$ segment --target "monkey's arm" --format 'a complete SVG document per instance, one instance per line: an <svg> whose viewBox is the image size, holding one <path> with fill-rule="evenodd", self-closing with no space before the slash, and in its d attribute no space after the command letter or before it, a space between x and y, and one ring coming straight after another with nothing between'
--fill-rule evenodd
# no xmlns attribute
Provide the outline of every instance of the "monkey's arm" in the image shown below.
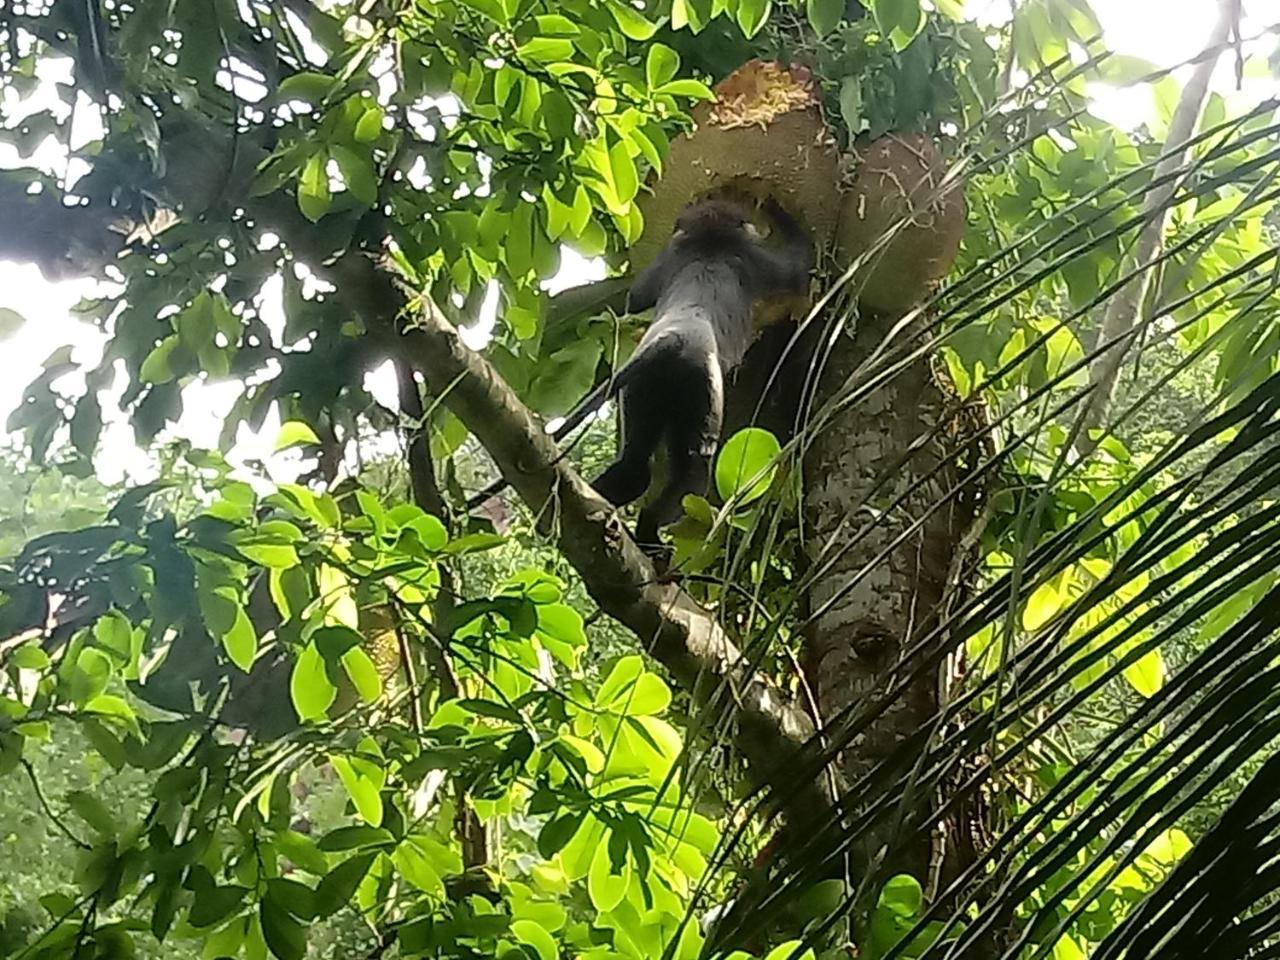
<svg viewBox="0 0 1280 960"><path fill-rule="evenodd" d="M798 292L803 290L814 262L814 251L809 237L802 225L771 197L764 201L763 206L782 242L776 248L753 244L751 260L757 274L759 286L767 292Z"/></svg>
<svg viewBox="0 0 1280 960"><path fill-rule="evenodd" d="M671 273L672 247L667 247L657 257L637 278L629 292L627 302L627 313L632 314L640 313L655 306Z"/></svg>

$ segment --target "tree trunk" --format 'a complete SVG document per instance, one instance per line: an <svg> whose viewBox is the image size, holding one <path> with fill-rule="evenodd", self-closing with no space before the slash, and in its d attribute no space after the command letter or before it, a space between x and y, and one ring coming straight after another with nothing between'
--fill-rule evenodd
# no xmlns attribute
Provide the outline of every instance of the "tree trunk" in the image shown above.
<svg viewBox="0 0 1280 960"><path fill-rule="evenodd" d="M926 669L845 744L839 737L839 718L865 707L940 650L938 632L922 650L903 656L935 629L948 598L948 585L975 522L974 497L956 495L973 431L957 428L953 398L927 360L919 360L863 398L836 411L809 440L805 452L802 515L810 587L806 674L824 724L836 739L841 777L860 808L875 799L874 783L886 774L895 778L908 774L919 753L895 756L895 750L909 737L927 729L944 699L945 670ZM966 844L941 844L939 831L910 838L909 828L932 813L941 799L926 792L867 824L856 809L844 811L860 834L852 848L853 864L877 865L880 878L907 872L929 889L938 873L951 874ZM855 335L840 334L819 377L815 409L847 383L857 366L884 339L896 318L862 316ZM889 761L877 777L866 779L883 761Z"/></svg>

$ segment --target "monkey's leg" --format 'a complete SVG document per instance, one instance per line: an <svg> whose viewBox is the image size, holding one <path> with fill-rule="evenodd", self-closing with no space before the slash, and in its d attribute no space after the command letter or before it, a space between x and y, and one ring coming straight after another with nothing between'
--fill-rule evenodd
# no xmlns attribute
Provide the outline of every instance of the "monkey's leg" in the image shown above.
<svg viewBox="0 0 1280 960"><path fill-rule="evenodd" d="M649 390L647 382L637 382L623 389L620 401L620 413L623 437L618 459L591 483L597 492L615 506L621 506L640 498L649 486L651 475L651 459L664 433L664 400L659 391Z"/></svg>
<svg viewBox="0 0 1280 960"><path fill-rule="evenodd" d="M708 357L709 362L682 387L678 397L681 416L671 418L665 434L669 452L669 469L668 480L656 498L640 512L636 529L636 540L642 545L660 545L659 529L679 519L683 511L682 500L688 494L704 495L707 491L723 421L723 382L718 363Z"/></svg>

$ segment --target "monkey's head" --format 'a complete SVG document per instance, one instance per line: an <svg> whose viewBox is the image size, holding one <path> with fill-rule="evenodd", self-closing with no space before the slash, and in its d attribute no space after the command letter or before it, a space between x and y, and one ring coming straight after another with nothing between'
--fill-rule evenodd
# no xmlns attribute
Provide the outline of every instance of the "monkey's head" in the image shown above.
<svg viewBox="0 0 1280 960"><path fill-rule="evenodd" d="M732 238L739 239L744 235L751 238L758 238L758 232L753 222L753 214L749 207L739 202L723 199L705 199L691 204L684 208L677 218L673 232L673 240L695 241Z"/></svg>

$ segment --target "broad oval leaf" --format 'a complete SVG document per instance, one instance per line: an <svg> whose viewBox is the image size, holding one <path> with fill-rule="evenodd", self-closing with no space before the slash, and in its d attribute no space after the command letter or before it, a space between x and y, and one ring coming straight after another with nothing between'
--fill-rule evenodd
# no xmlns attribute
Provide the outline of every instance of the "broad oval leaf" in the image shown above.
<svg viewBox="0 0 1280 960"><path fill-rule="evenodd" d="M540 960L557 960L560 954L556 942L549 932L539 924L530 919L520 919L512 922L511 927L511 933L519 941L533 948L538 955Z"/></svg>
<svg viewBox="0 0 1280 960"><path fill-rule="evenodd" d="M593 905L600 912L607 912L618 906L626 895L627 888L631 879L632 868L630 860L625 862L620 872L615 872L612 864L606 835L605 841L597 844L588 875L588 894Z"/></svg>
<svg viewBox="0 0 1280 960"><path fill-rule="evenodd" d="M328 873L317 886L314 899L315 912L318 918L327 918L348 904L378 854L373 852L354 856L344 861Z"/></svg>
<svg viewBox="0 0 1280 960"><path fill-rule="evenodd" d="M362 758L351 758L333 755L331 762L344 785L359 815L371 826L378 827L382 822L384 810L381 794L381 789L385 779L385 772L370 761Z"/></svg>
<svg viewBox="0 0 1280 960"><path fill-rule="evenodd" d="M725 443L716 461L715 476L717 489L721 497L727 501L736 497L739 503L749 503L763 495L772 483L777 469L777 458L782 449L776 437L767 430L751 427L737 432Z"/></svg>
<svg viewBox="0 0 1280 960"><path fill-rule="evenodd" d="M806 13L810 24L819 36L824 36L832 31L844 17L847 5L846 0L806 0Z"/></svg>
<svg viewBox="0 0 1280 960"><path fill-rule="evenodd" d="M283 423L273 449L276 453L297 445L317 445L321 442L311 426L302 421L292 420Z"/></svg>
<svg viewBox="0 0 1280 960"><path fill-rule="evenodd" d="M317 222L328 212L331 202L328 174L326 169L327 155L323 153L316 153L310 157L299 175L297 194L297 202L300 210L312 223Z"/></svg>
<svg viewBox="0 0 1280 960"><path fill-rule="evenodd" d="M231 661L245 673L249 671L255 659L259 643L259 638L243 606L236 604L234 621L231 626L221 637L223 647Z"/></svg>
<svg viewBox="0 0 1280 960"><path fill-rule="evenodd" d="M679 54L669 47L661 43L655 43L650 46L646 58L646 80L651 89L657 89L672 80L678 72L680 61Z"/></svg>
<svg viewBox="0 0 1280 960"><path fill-rule="evenodd" d="M309 644L302 651L295 662L290 681L290 692L295 711L303 722L322 719L336 697L336 689L329 679L325 669L324 659L313 643Z"/></svg>
<svg viewBox="0 0 1280 960"><path fill-rule="evenodd" d="M772 0L740 0L737 11L736 18L739 26L745 35L749 38L753 37L765 23L769 15ZM839 0L842 6L846 0Z"/></svg>
<svg viewBox="0 0 1280 960"><path fill-rule="evenodd" d="M361 699L366 703L373 703L382 696L382 680L374 662L365 650L359 647L353 647L341 656L342 665Z"/></svg>

